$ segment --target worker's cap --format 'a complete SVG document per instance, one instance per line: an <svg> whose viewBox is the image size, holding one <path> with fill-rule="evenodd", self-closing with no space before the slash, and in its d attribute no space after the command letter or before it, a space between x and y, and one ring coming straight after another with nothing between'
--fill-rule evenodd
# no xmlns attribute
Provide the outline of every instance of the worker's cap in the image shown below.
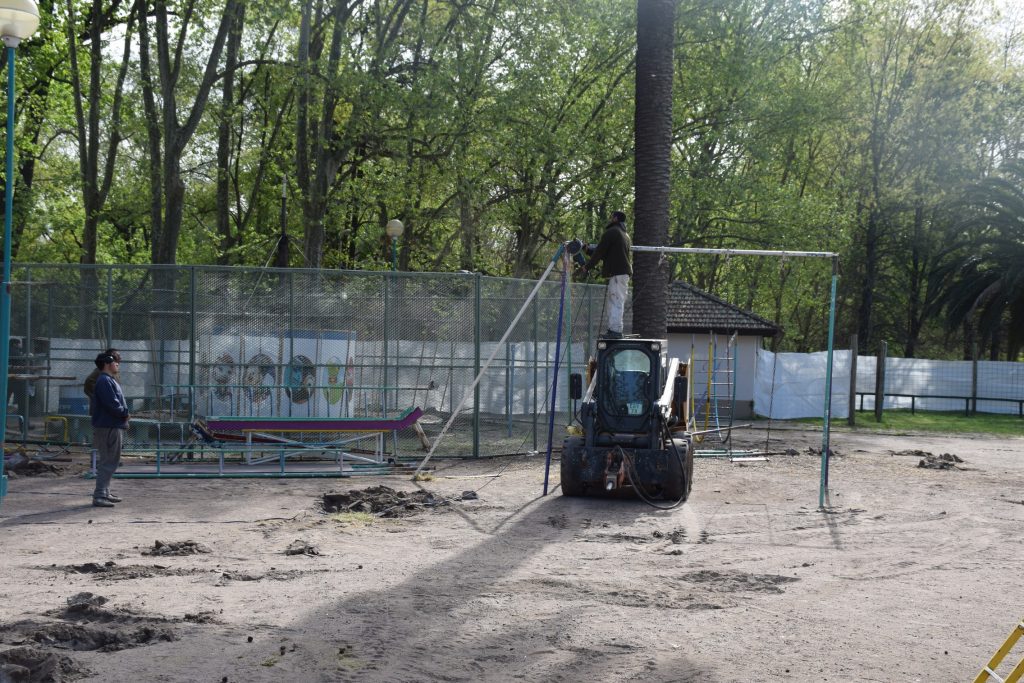
<svg viewBox="0 0 1024 683"><path fill-rule="evenodd" d="M96 357L95 361L96 367L102 369L107 365L116 362L117 360L114 355L105 352L100 354Z"/></svg>

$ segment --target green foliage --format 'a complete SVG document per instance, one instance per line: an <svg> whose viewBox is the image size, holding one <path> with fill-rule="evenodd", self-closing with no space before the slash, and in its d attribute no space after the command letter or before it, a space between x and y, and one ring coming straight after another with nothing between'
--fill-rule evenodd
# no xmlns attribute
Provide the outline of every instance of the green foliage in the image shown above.
<svg viewBox="0 0 1024 683"><path fill-rule="evenodd" d="M534 276L543 268L558 243L576 236L595 242L610 210L632 210L636 4L619 0L480 1L408 0L284 5L260 0L246 3L235 65L223 56L205 106L196 108L196 132L151 163L137 31L128 32L128 5L107 2L99 88L101 160L110 141L112 96L126 31L131 42L113 181L95 221L97 262L148 262L162 226L153 227L150 174L177 154L184 188L177 262L262 266L273 260L282 230L290 237L289 265L381 270L391 266L386 220L400 217L407 230L397 245L400 269ZM990 353L1020 355L1024 313L1019 293L1020 238L995 227L998 214L981 194L997 192L996 177L1020 186L1012 168L992 174L1024 151L1024 82L1019 44L1000 33L983 0L710 0L681 0L676 9L670 244L717 248L833 251L840 254L838 344L856 332L866 352L884 338L902 355L961 356L972 333ZM18 261L77 262L86 257L86 180L81 169L68 40L79 40L79 78L88 84L88 1L48 9L39 35L18 49L18 181L15 212ZM777 348L812 351L824 347L831 270L827 262L694 256L670 259L671 274L779 323L785 333ZM227 0L195 5L171 90L156 92L158 106L175 104L177 120L164 122L160 135L188 123ZM302 11L311 17L308 61L299 58ZM1005 204L1005 224L1024 213L1024 205ZM170 12L168 31L175 37L186 15ZM236 76L231 101L223 102L226 73Z"/></svg>

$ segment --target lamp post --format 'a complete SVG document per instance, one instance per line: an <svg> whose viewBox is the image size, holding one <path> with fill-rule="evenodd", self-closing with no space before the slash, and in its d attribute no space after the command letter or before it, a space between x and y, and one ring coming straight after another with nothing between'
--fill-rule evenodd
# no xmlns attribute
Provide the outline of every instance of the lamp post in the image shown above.
<svg viewBox="0 0 1024 683"><path fill-rule="evenodd" d="M396 248L397 240L404 234L404 225L399 219L391 219L386 225L385 231L387 235L391 240L392 254L392 271L397 271L397 253Z"/></svg>
<svg viewBox="0 0 1024 683"><path fill-rule="evenodd" d="M5 207L3 247L3 271L0 295L0 405L0 445L6 445L11 305L11 252L14 175L15 69L15 52L21 41L30 37L37 29L39 22L39 13L35 0L0 0L0 37L7 49L8 73L7 96ZM0 502L6 493L7 478L3 470L3 458L0 456Z"/></svg>

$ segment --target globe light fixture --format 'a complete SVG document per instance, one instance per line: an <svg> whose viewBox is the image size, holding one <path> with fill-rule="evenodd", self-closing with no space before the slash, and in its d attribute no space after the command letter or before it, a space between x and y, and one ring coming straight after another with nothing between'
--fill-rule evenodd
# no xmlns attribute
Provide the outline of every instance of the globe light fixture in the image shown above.
<svg viewBox="0 0 1024 683"><path fill-rule="evenodd" d="M38 27L40 19L38 8L34 0L0 0L0 37L7 49L8 72L7 99L5 204L3 247L3 280L0 285L0 364L0 444L6 444L10 349L11 285L11 253L14 174L15 71L15 50L22 41L32 36ZM0 457L0 502L7 491L7 477L3 470L3 459Z"/></svg>

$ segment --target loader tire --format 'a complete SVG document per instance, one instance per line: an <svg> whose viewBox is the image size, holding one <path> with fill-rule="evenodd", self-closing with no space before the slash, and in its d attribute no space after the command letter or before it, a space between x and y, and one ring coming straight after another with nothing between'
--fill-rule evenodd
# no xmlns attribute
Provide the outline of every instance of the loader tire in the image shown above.
<svg viewBox="0 0 1024 683"><path fill-rule="evenodd" d="M586 495L586 486L581 480L582 457L584 450L584 439L577 437L570 437L564 441L561 455L560 468L561 485L562 495L576 497Z"/></svg>
<svg viewBox="0 0 1024 683"><path fill-rule="evenodd" d="M688 439L673 439L671 444L668 444L669 464L663 489L663 496L666 500L677 501L684 501L689 497L692 487L694 457L692 445Z"/></svg>

